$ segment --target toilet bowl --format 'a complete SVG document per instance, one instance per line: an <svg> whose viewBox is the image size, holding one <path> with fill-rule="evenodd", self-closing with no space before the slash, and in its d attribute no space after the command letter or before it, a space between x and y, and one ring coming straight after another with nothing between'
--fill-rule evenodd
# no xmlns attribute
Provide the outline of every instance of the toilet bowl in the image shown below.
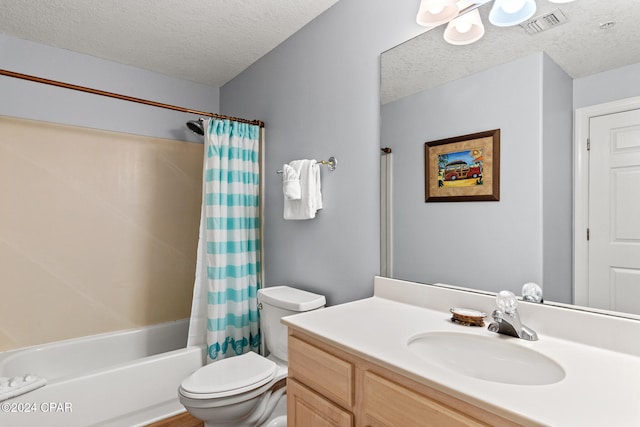
<svg viewBox="0 0 640 427"><path fill-rule="evenodd" d="M287 412L279 402L283 400L286 392L287 362L287 328L280 323L280 318L287 315L318 309L325 306L324 296L285 286L258 289L261 329L267 349L271 352L267 358L252 352L214 362L199 369L182 381L178 391L180 401L193 416L205 422L205 427L262 426L276 415L284 416ZM277 417L276 425L283 425L282 418ZM285 413L274 414L275 407Z"/></svg>

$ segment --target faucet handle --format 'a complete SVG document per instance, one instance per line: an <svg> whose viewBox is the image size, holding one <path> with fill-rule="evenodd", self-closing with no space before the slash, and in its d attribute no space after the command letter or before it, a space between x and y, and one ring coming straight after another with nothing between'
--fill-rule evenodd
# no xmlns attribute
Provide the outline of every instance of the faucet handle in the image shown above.
<svg viewBox="0 0 640 427"><path fill-rule="evenodd" d="M543 301L542 291L541 287L537 284L533 282L529 282L524 284L522 288L522 292L523 300L529 302L542 303Z"/></svg>
<svg viewBox="0 0 640 427"><path fill-rule="evenodd" d="M509 291L503 290L498 293L496 297L496 303L500 310L507 314L511 314L515 313L517 308L518 302L516 297L513 293Z"/></svg>

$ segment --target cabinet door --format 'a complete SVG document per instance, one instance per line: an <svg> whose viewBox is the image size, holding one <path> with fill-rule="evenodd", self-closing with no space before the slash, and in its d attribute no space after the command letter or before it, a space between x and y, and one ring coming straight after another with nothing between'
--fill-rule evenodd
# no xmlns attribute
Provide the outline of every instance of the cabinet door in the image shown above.
<svg viewBox="0 0 640 427"><path fill-rule="evenodd" d="M425 427L484 427L488 425L453 409L423 395L415 392L371 372L364 372L364 407L367 426L402 427L416 426Z"/></svg>
<svg viewBox="0 0 640 427"><path fill-rule="evenodd" d="M287 381L287 423L288 427L353 427L353 415L313 391L290 377Z"/></svg>
<svg viewBox="0 0 640 427"><path fill-rule="evenodd" d="M354 367L352 363L335 356L313 345L290 335L288 349L289 358L288 371L289 377L295 379L336 403L352 411L354 400Z"/></svg>

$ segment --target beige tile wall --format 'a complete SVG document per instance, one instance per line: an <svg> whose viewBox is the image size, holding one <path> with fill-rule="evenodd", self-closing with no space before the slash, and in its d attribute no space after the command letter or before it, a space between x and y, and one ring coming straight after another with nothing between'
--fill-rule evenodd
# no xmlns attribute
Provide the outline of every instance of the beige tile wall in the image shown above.
<svg viewBox="0 0 640 427"><path fill-rule="evenodd" d="M202 145L4 117L0 116L0 351L58 340L189 317L194 276L201 195Z"/></svg>

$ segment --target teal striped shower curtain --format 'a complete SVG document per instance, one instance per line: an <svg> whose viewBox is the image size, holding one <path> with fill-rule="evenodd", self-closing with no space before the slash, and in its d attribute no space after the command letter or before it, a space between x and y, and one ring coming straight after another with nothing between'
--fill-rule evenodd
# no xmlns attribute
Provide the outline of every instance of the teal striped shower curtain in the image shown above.
<svg viewBox="0 0 640 427"><path fill-rule="evenodd" d="M257 308L257 290L260 286L261 267L260 262L260 210L259 206L260 172L259 152L260 148L260 128L254 125L227 120L211 119L204 122L205 134L205 151L203 181L203 195L196 279L189 336L189 345L202 344L205 336L209 362L235 355L239 355L251 350L258 351L260 343L259 316Z"/></svg>

